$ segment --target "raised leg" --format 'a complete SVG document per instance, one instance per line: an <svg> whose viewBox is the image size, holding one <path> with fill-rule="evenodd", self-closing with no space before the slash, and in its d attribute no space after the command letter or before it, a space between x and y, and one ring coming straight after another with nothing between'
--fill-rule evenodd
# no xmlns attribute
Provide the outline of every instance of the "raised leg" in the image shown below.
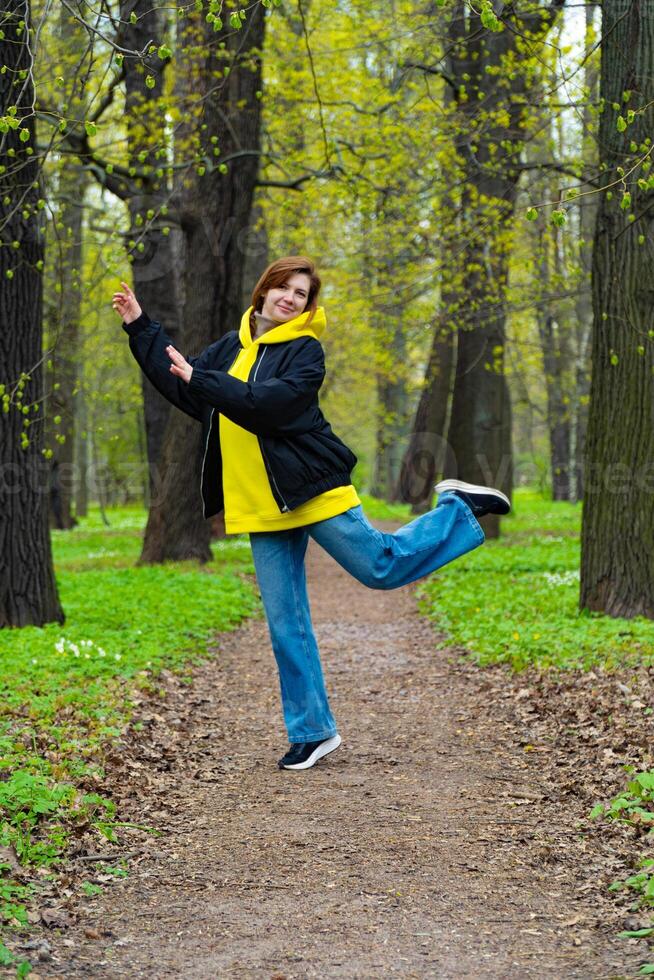
<svg viewBox="0 0 654 980"><path fill-rule="evenodd" d="M352 508L343 514L309 526L305 529L326 551L359 581L371 588L392 590L422 577L482 544L484 540L484 533L469 507L454 493L445 493L439 499L437 507L422 515L392 534L382 532L372 527L360 506Z"/></svg>

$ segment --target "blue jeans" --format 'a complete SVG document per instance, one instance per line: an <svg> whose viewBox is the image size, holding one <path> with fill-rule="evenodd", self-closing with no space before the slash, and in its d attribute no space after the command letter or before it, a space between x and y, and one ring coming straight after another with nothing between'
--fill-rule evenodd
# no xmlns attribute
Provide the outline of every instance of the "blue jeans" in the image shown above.
<svg viewBox="0 0 654 980"><path fill-rule="evenodd" d="M373 589L394 589L419 579L484 543L484 533L469 507L457 495L446 493L440 496L437 506L391 534L372 528L360 505L329 519L291 530L250 533L250 540L255 567L278 669L285 723L290 743L321 740L335 735L338 729L330 709L309 609L304 562L309 536L325 549L337 562L363 584Z"/></svg>

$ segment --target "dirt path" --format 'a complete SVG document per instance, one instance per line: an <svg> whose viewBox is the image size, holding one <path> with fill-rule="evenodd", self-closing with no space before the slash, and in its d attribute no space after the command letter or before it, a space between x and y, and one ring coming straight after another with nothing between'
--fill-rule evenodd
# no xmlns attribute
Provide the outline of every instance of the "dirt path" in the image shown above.
<svg viewBox="0 0 654 980"><path fill-rule="evenodd" d="M144 727L114 762L123 766L115 783L122 813L164 832L156 841L139 831L126 832L123 850L135 850L130 876L86 903L78 923L59 935L48 934L52 957L37 968L41 978L302 978L306 977L593 978L633 976L643 959L643 944L616 939L598 902L599 887L582 806L562 804L542 762L554 750L527 730L518 730L498 672L480 672L449 651L434 653L434 631L417 613L412 588L376 594L355 583L315 546L309 559L312 606L334 710L344 742L340 749L309 772L279 772L275 762L286 748L273 661L263 621L221 637L217 661L200 665L190 688L170 676L164 705L145 699L139 710ZM89 865L89 881L101 865Z"/></svg>

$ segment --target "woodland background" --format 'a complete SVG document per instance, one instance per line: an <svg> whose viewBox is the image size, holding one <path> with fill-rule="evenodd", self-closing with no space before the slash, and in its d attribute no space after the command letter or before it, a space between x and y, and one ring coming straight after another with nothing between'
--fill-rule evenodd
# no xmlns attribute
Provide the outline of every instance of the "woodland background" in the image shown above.
<svg viewBox="0 0 654 980"><path fill-rule="evenodd" d="M91 4L64 1L9 4L2 21L2 174L3 462L8 514L15 510L10 554L29 535L40 568L49 568L42 508L50 480L52 523L65 528L84 515L90 498L106 504L153 499L142 559L208 558L208 529L186 489L189 459L198 470L199 432L141 381L107 299L128 271L142 305L189 355L238 324L253 284L269 260L284 253L309 253L324 273L329 372L322 399L335 428L360 456L355 482L377 496L426 509L438 473L503 486L537 485L558 500L587 500L584 512L581 606L621 615L653 614L649 564L625 552L633 507L641 514L647 550L652 543L652 387L650 159L651 155L651 13L625 0L600 4L467 2L257 3L242 8L226 1L165 6L136 2ZM60 615L51 576L45 571L22 612L9 600L2 619L17 624ZM589 416L593 342L597 396ZM498 520L487 520L487 536L499 534ZM617 554L618 580L608 568Z"/></svg>
<svg viewBox="0 0 654 980"><path fill-rule="evenodd" d="M647 911L654 903L650 826L654 818L654 776L651 741L654 592L654 253L654 6L635 0L338 0L200 0L162 4L144 0L4 0L0 16L0 648L3 670L0 728L0 919L19 932L29 924L64 925L73 901L49 872L69 852L88 857L101 841L120 844L122 823L107 783L108 747L125 729L143 690L157 698L157 677L206 655L214 631L232 629L258 609L246 540L201 519L199 425L168 406L140 375L110 300L121 279L129 281L143 307L189 356L237 325L264 266L283 254L308 254L323 274L328 373L320 398L327 418L360 458L353 476L370 518L406 520L432 505L432 485L440 475L497 485L513 498L512 516L483 520L489 545L420 586L421 609L475 662L545 672L515 695L526 712L550 710L554 745L581 731L572 762L593 775L578 792L584 806L623 829L622 846L634 873L614 886ZM627 934L635 939L654 935L649 916ZM14 964L15 954L0 942L0 964ZM602 741L606 765L597 767L593 739ZM619 793L620 763L632 778Z"/></svg>

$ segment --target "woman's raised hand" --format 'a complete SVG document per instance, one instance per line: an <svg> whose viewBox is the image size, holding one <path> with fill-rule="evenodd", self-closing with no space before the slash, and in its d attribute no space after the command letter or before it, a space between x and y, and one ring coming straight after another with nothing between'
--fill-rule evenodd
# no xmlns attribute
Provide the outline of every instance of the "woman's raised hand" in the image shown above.
<svg viewBox="0 0 654 980"><path fill-rule="evenodd" d="M112 302L113 309L116 310L126 324L130 323L137 319L142 314L142 310L133 292L127 283L120 281L124 291L114 292Z"/></svg>
<svg viewBox="0 0 654 980"><path fill-rule="evenodd" d="M172 362L170 369L171 373L179 377L187 383L190 381L193 369L189 363L185 360L184 356L177 351L171 344L166 347L166 352Z"/></svg>

